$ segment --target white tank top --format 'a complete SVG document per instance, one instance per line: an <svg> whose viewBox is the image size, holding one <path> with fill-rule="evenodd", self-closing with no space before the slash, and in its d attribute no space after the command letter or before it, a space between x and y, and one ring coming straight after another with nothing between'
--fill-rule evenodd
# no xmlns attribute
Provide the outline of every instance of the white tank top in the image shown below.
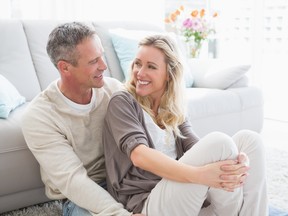
<svg viewBox="0 0 288 216"><path fill-rule="evenodd" d="M166 129L162 129L156 124L148 113L144 110L143 111L146 124L149 133L152 139L156 149L161 152L165 154L174 159L178 158L177 157L176 148L176 144L175 139L172 133L169 133Z"/></svg>

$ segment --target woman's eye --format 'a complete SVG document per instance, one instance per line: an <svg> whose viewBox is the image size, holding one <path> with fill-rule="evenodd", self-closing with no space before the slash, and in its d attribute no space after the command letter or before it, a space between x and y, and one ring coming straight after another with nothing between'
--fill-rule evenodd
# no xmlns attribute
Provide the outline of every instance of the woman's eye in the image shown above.
<svg viewBox="0 0 288 216"><path fill-rule="evenodd" d="M149 65L148 68L152 69L156 69L156 67L152 65Z"/></svg>
<svg viewBox="0 0 288 216"><path fill-rule="evenodd" d="M141 65L139 62L135 62L134 65L137 69L138 68L142 66Z"/></svg>

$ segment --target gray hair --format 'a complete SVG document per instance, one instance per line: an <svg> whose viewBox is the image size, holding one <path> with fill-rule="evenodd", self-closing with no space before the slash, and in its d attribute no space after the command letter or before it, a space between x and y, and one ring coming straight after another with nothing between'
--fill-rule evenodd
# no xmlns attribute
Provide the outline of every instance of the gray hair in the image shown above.
<svg viewBox="0 0 288 216"><path fill-rule="evenodd" d="M82 42L85 39L93 37L97 34L93 29L83 23L77 22L68 23L62 24L58 26L50 33L47 44L46 49L51 61L57 69L57 64L60 60L64 60L70 63L74 66L77 66L77 62L80 55L77 53L76 46Z"/></svg>

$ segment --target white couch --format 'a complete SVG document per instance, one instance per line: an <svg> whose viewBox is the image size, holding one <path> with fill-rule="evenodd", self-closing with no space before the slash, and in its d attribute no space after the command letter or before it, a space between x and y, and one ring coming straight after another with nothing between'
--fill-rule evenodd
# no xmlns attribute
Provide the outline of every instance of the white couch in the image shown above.
<svg viewBox="0 0 288 216"><path fill-rule="evenodd" d="M27 206L48 201L39 173L39 165L27 147L21 132L21 116L27 105L39 92L46 88L48 84L59 76L57 71L50 61L46 53L46 44L49 32L60 22L52 21L40 21L0 20L0 75L4 76L26 99L25 103L12 110L7 118L0 118L0 213ZM243 74L229 84L225 83L225 89L213 88L217 79L205 77L203 66L207 67L207 63L201 64L190 61L190 73L194 75L194 87L186 88L188 114L196 133L202 136L214 130L222 131L231 135L241 129L251 129L260 133L263 123L263 100L261 90L253 86L241 85L248 78ZM122 81L124 77L118 57L110 37L109 28L123 27L126 29L141 30L164 31L156 27L142 23L90 22L100 37L105 50L106 60L108 67L105 75L114 77ZM0 96L3 88L0 82ZM4 88L4 93L10 94Z"/></svg>

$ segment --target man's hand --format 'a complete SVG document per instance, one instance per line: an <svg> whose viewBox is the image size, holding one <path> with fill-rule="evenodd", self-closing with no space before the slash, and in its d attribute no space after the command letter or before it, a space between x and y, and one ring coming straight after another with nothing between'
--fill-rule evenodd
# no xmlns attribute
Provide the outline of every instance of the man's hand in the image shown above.
<svg viewBox="0 0 288 216"><path fill-rule="evenodd" d="M132 214L132 216L146 216L143 214Z"/></svg>

